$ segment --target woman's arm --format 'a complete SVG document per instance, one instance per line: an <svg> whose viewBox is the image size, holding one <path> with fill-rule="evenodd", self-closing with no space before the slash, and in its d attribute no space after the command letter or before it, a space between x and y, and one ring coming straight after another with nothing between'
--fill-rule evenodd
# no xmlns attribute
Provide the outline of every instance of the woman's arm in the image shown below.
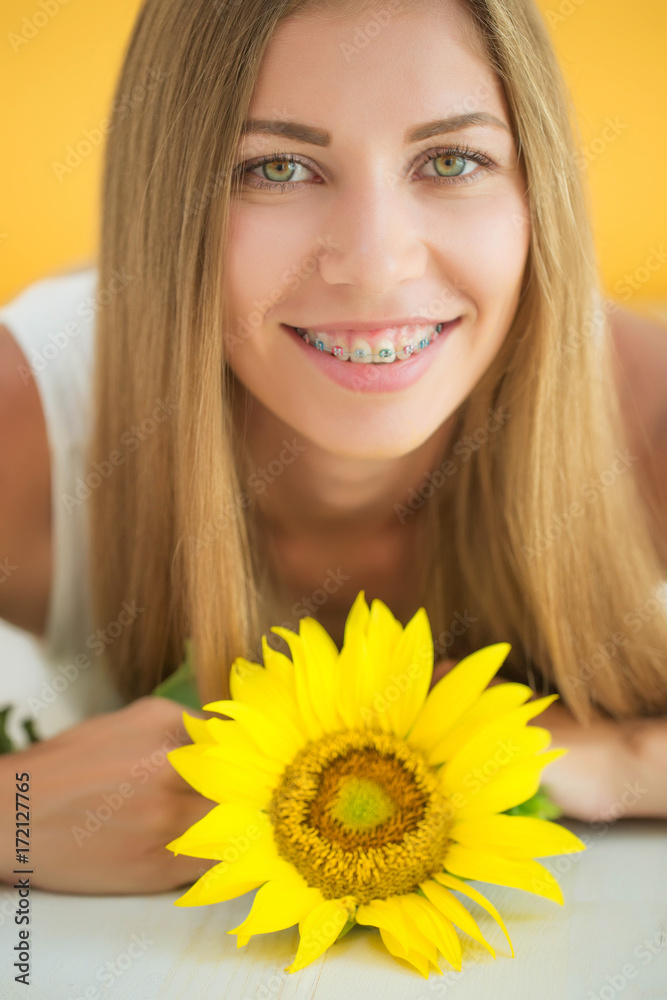
<svg viewBox="0 0 667 1000"><path fill-rule="evenodd" d="M635 313L618 306L609 316L618 396L631 450L638 458L635 468L641 493L645 501L656 548L667 572L667 315L664 321Z"/></svg>
<svg viewBox="0 0 667 1000"><path fill-rule="evenodd" d="M35 380L20 374L29 371L27 358L7 327L0 323L0 618L41 637L44 633L50 596L52 561L51 504L51 478L49 448L44 413Z"/></svg>
<svg viewBox="0 0 667 1000"><path fill-rule="evenodd" d="M569 816L588 821L609 821L623 816L667 817L667 718L647 719L623 723L600 721L586 727L579 724L565 706L557 702L536 718L535 724L549 728L553 735L553 746L567 746L571 751L545 768L544 782L551 790L553 798ZM640 457L636 467L640 489L649 511L656 547L667 568L667 322L617 306L609 317L613 345L617 390L631 450Z"/></svg>

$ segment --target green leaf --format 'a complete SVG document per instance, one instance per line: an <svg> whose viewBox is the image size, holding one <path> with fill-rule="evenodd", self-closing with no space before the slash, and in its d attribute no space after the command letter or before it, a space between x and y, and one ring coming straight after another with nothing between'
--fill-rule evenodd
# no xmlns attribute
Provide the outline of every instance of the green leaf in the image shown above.
<svg viewBox="0 0 667 1000"><path fill-rule="evenodd" d="M41 738L37 733L35 727L35 719L29 717L22 720L21 724L28 737L30 744L33 744L37 742L41 742Z"/></svg>
<svg viewBox="0 0 667 1000"><path fill-rule="evenodd" d="M0 754L14 751L14 747L10 737L6 729L8 713L12 710L12 706L7 706L0 710Z"/></svg>
<svg viewBox="0 0 667 1000"><path fill-rule="evenodd" d="M541 785L538 790L531 798L520 804L505 811L506 815L519 816L526 816L548 820L556 819L564 813L551 799L545 786Z"/></svg>
<svg viewBox="0 0 667 1000"><path fill-rule="evenodd" d="M16 710L14 706L8 705L0 710L0 754L14 752L18 751L21 747L15 746L7 730L7 723L9 714ZM35 729L35 720L30 717L21 720L21 724L28 737L30 744L42 741Z"/></svg>
<svg viewBox="0 0 667 1000"><path fill-rule="evenodd" d="M201 709L201 704L196 684L194 666L194 658L191 639L185 638L185 656L183 661L177 669L167 678L155 687L152 694L158 696L164 697L190 708Z"/></svg>

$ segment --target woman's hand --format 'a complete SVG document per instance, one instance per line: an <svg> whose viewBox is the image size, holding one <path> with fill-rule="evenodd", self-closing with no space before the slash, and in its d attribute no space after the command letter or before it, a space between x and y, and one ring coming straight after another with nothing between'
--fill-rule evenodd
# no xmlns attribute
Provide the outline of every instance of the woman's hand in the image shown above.
<svg viewBox="0 0 667 1000"><path fill-rule="evenodd" d="M37 888L61 892L105 894L146 893L168 890L193 882L216 862L173 854L164 846L209 812L214 804L193 790L172 768L165 753L191 741L182 723L182 706L158 696L140 698L120 710L91 718L52 738L0 758L2 795L6 803L13 802L15 774L30 773L30 852L31 884ZM15 821L12 806L0 814L2 842L1 879L13 883L15 864ZM188 709L189 714L211 717Z"/></svg>
<svg viewBox="0 0 667 1000"><path fill-rule="evenodd" d="M663 817L667 815L667 783L664 776L667 772L667 719L642 719L624 723L616 723L610 720L597 720L586 726L580 724L562 702L556 701L532 720L532 724L548 729L553 734L550 748L567 747L569 752L545 767L542 780L553 802L561 808L566 816L588 822L611 822L624 816ZM459 661L450 659L435 664L431 687ZM502 683L502 678L494 678L489 685Z"/></svg>
<svg viewBox="0 0 667 1000"><path fill-rule="evenodd" d="M562 703L556 701L533 720L533 724L548 729L553 737L549 748L568 747L568 753L547 765L543 773L542 781L550 797L563 811L566 816L588 822L607 819L627 766L617 728L613 723L594 724L587 727L579 723Z"/></svg>
<svg viewBox="0 0 667 1000"><path fill-rule="evenodd" d="M568 747L569 752L546 766L543 781L553 801L561 807L567 816L584 821L609 823L624 817L667 817L667 719L638 719L626 722L598 719L587 725L580 724L563 704L557 701L535 718L534 723L548 729L552 735L551 747Z"/></svg>

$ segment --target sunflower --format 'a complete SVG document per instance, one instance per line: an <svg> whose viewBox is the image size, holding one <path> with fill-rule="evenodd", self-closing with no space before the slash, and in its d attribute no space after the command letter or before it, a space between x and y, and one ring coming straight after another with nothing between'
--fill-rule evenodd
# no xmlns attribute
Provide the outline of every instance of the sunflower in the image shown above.
<svg viewBox="0 0 667 1000"><path fill-rule="evenodd" d="M321 624L309 616L300 620L298 634L281 626L270 629L287 641L292 659L271 648L262 636L264 666L237 657L230 672L230 698L203 706L229 719L183 717L193 743L167 754L175 770L201 794L219 804L166 847L174 853L218 861L174 905L195 906L227 901L257 888L249 915L232 933L241 948L252 936L299 925L299 944L290 974L312 962L356 923L376 926L388 951L428 977L430 963L439 974L438 954L460 971L462 950L455 926L496 954L456 892L486 910L499 924L514 955L508 932L497 910L467 879L520 888L563 904L557 880L535 858L584 850L584 843L563 827L539 818L506 814L537 792L543 768L567 750L545 750L551 739L547 729L526 725L558 696L530 700L532 689L516 682L487 686L512 648L507 642L489 645L464 658L429 691L433 668L433 642L426 610L421 607L404 628L380 599L368 605L361 590L348 613L341 652Z"/></svg>

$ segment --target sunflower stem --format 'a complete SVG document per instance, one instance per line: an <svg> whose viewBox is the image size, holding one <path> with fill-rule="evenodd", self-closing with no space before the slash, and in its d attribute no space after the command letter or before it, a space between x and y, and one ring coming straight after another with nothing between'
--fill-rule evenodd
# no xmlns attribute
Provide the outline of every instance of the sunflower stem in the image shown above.
<svg viewBox="0 0 667 1000"><path fill-rule="evenodd" d="M355 917L351 915L348 919L346 923L340 932L336 940L339 940L349 932L356 923Z"/></svg>

